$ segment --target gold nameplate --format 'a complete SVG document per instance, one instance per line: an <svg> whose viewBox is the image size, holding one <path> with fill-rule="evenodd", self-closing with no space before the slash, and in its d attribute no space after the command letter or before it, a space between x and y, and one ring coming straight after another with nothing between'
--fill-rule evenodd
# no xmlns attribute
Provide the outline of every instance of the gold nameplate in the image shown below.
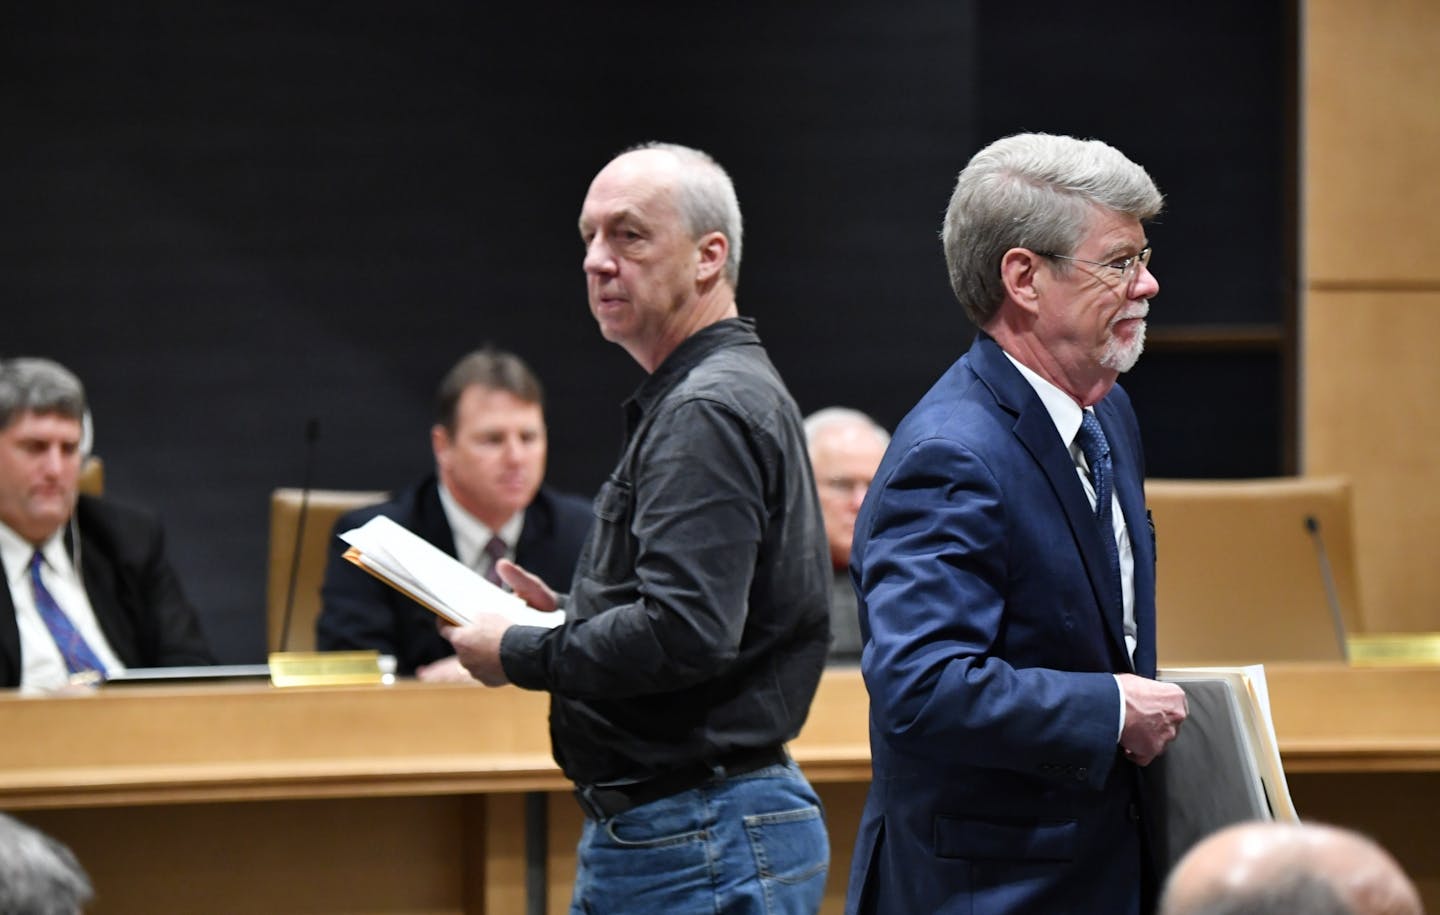
<svg viewBox="0 0 1440 915"><path fill-rule="evenodd" d="M268 658L271 682L274 687L381 684L385 681L377 650L360 651L314 652L272 652Z"/></svg>
<svg viewBox="0 0 1440 915"><path fill-rule="evenodd" d="M1409 665L1416 666L1427 666L1440 665L1440 632L1424 633L1399 633L1356 635L1348 637L1349 658L1352 664L1359 666Z"/></svg>

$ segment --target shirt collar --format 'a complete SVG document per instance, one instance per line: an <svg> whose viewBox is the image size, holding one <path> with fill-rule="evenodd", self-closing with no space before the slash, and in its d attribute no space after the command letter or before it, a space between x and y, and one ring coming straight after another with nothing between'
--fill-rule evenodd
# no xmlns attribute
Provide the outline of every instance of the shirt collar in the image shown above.
<svg viewBox="0 0 1440 915"><path fill-rule="evenodd" d="M463 508L448 490L442 481L436 481L442 507L452 532L458 559L468 565L473 565L492 537L497 536L505 543L509 552L513 553L523 528L524 511L516 512L498 531L494 531Z"/></svg>
<svg viewBox="0 0 1440 915"><path fill-rule="evenodd" d="M37 548L7 525L0 523L0 560L3 564L6 581L12 584L27 580L31 559ZM48 565L57 570L69 568L70 560L64 542L64 525L39 547Z"/></svg>
<svg viewBox="0 0 1440 915"><path fill-rule="evenodd" d="M1006 357L1018 370L1035 391L1051 418L1062 440L1074 455L1077 449L1075 442L1083 419L1083 409L1066 393L1003 350Z"/></svg>
<svg viewBox="0 0 1440 915"><path fill-rule="evenodd" d="M713 352L726 347L760 343L760 338L756 332L754 319L747 317L726 318L705 327L683 340L676 348L639 387L625 403L627 417L633 427L634 421L643 416L694 368Z"/></svg>

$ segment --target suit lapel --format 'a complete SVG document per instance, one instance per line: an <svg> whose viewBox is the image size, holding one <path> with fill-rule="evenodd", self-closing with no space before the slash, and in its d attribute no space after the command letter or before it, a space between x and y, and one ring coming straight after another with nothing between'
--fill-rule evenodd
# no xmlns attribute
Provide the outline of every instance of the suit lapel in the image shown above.
<svg viewBox="0 0 1440 915"><path fill-rule="evenodd" d="M0 688L11 688L20 686L22 664L20 642L17 621L8 579L0 584ZM0 564L0 579L5 577L3 564Z"/></svg>
<svg viewBox="0 0 1440 915"><path fill-rule="evenodd" d="M416 532L435 546L453 558L458 558L454 537L439 496L438 481L434 476L430 476L421 485L416 494L414 519Z"/></svg>
<svg viewBox="0 0 1440 915"><path fill-rule="evenodd" d="M1016 415L1013 431L1041 469L1062 510L1078 548L1095 596L1101 623L1111 643L1128 662L1129 654L1125 647L1123 627L1123 599L1111 575L1109 560L1092 507L1078 476L1077 469L1066 443L1061 440L1051 416L1028 382L1010 362L993 339L981 334L972 350L976 372L991 389L999 405ZM1109 437L1111 424L1101 423Z"/></svg>
<svg viewBox="0 0 1440 915"><path fill-rule="evenodd" d="M87 526L83 518L79 522L81 545L79 554L80 576L93 612L105 639L119 660L127 666L136 666L140 661L136 636L122 597L125 583L120 580L118 567L99 543L87 535ZM73 562L77 551L68 532L67 542Z"/></svg>

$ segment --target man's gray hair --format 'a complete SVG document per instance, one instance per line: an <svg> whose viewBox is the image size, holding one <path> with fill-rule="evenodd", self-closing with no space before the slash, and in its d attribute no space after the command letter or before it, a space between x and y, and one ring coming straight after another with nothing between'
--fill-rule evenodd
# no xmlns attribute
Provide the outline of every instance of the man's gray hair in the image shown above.
<svg viewBox="0 0 1440 915"><path fill-rule="evenodd" d="M86 400L83 386L77 377L62 365L49 359L24 357L0 361L0 429L8 428L10 424L26 412L41 414L55 414L71 419L82 420L86 411Z"/></svg>
<svg viewBox="0 0 1440 915"><path fill-rule="evenodd" d="M714 231L724 234L729 244L724 274L733 292L738 289L743 237L743 223L737 195L730 176L715 159L703 151L678 144L663 142L646 142L625 151L654 150L666 152L675 157L683 166L679 185L676 189L676 204L682 218L693 239Z"/></svg>
<svg viewBox="0 0 1440 915"><path fill-rule="evenodd" d="M813 448L818 437L828 430L843 426L857 425L870 429L883 446L888 446L890 439L890 433L866 414L858 410L845 407L833 406L820 409L805 417L803 424L807 447Z"/></svg>
<svg viewBox="0 0 1440 915"><path fill-rule="evenodd" d="M1104 142L1030 132L1000 139L975 154L959 176L944 219L941 234L952 290L975 326L984 327L997 312L1005 294L999 266L1006 251L1019 247L1038 252L1071 255L1082 241L1095 206L1144 221L1156 217L1163 206L1163 197L1146 171ZM1055 268L1064 272L1070 265L1061 260Z"/></svg>
<svg viewBox="0 0 1440 915"><path fill-rule="evenodd" d="M0 913L7 915L78 915L94 895L90 880L70 849L58 841L7 815L0 813Z"/></svg>

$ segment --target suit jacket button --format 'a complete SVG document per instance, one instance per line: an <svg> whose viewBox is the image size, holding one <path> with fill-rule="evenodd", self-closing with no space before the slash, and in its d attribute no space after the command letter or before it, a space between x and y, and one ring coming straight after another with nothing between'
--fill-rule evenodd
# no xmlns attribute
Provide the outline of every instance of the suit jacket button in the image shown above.
<svg viewBox="0 0 1440 915"><path fill-rule="evenodd" d="M1083 780L1087 777L1088 769L1082 766L1075 770L1075 776L1077 780Z"/></svg>

